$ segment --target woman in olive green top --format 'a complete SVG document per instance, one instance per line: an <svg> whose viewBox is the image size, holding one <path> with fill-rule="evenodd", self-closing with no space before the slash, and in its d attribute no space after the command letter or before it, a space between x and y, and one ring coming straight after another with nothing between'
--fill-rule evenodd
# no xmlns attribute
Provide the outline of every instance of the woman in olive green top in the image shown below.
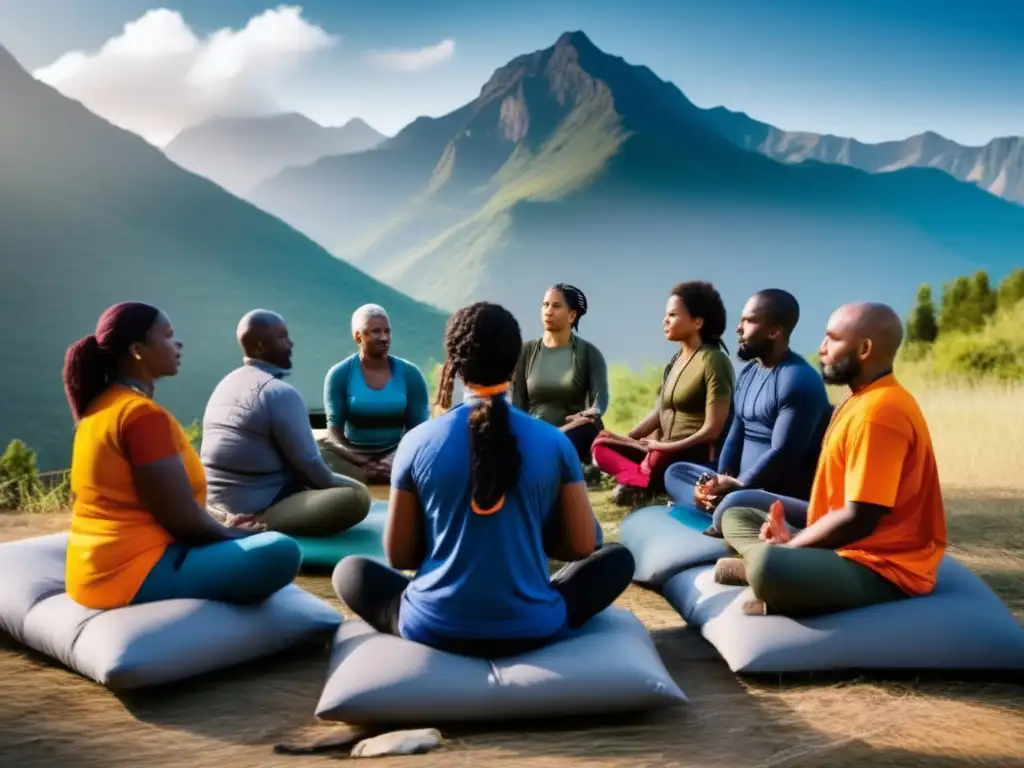
<svg viewBox="0 0 1024 768"><path fill-rule="evenodd" d="M634 506L648 501L656 494L664 492L664 472L672 464L682 461L705 465L712 472L731 417L735 372L721 339L726 327L726 311L720 295L710 283L688 282L676 285L668 301L663 325L666 339L680 344L680 349L666 368L655 408L624 437L602 431L595 440L592 450L595 463L604 473L614 476L618 484L614 501L624 506Z"/></svg>
<svg viewBox="0 0 1024 768"><path fill-rule="evenodd" d="M542 304L543 337L524 343L516 369L512 390L512 401L516 407L561 429L572 442L583 464L590 464L592 443L603 427L601 418L608 408L609 400L606 362L597 347L577 336L580 318L587 313L587 298L578 288L560 282L546 292Z"/></svg>

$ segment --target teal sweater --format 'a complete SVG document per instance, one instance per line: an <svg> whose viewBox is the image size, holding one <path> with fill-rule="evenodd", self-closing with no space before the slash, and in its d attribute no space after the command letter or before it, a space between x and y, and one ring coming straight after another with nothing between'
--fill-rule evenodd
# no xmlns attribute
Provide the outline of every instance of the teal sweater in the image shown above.
<svg viewBox="0 0 1024 768"><path fill-rule="evenodd" d="M332 366L327 374L324 385L324 403L328 426L342 429L346 440L355 448L385 449L397 446L405 433L429 419L429 394L427 382L421 371L412 363L394 356L388 357L392 377L381 390L371 389L366 383L357 353Z"/></svg>

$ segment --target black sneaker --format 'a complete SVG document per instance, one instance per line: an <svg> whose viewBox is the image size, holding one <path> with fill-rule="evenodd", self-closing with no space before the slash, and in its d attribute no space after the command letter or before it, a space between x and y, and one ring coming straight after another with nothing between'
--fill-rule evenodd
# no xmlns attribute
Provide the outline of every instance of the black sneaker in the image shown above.
<svg viewBox="0 0 1024 768"><path fill-rule="evenodd" d="M724 538L723 534L712 526L710 526L703 531L703 535L708 536L714 538L722 539Z"/></svg>

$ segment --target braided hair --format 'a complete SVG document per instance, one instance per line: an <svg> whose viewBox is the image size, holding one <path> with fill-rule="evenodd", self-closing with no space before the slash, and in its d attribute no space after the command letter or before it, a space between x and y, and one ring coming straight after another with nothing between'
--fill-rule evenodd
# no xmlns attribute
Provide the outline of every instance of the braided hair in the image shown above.
<svg viewBox="0 0 1024 768"><path fill-rule="evenodd" d="M578 288L572 285L565 283L558 283L550 289L561 292L569 309L576 313L576 318L572 325L573 330L578 331L579 321L587 312L587 300L585 294Z"/></svg>
<svg viewBox="0 0 1024 768"><path fill-rule="evenodd" d="M702 342L721 347L723 351L728 352L722 339L726 329L726 309L720 294L712 283L699 281L681 282L673 287L671 294L679 298L691 317L704 319L700 332Z"/></svg>
<svg viewBox="0 0 1024 768"><path fill-rule="evenodd" d="M487 388L505 386L511 380L522 346L520 327L514 316L500 305L484 302L478 302L456 311L447 322L445 341L447 360L442 371L436 403L444 409L450 408L455 376L459 376L469 388ZM501 508L506 492L517 482L521 466L521 458L515 437L511 430L509 406L502 391L474 399L469 419L471 464L471 498L474 510L480 514L489 514Z"/></svg>

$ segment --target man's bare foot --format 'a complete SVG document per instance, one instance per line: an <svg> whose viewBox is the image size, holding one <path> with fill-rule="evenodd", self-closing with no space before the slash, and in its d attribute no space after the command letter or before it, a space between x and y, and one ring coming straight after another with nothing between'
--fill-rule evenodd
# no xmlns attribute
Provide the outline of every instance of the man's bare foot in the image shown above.
<svg viewBox="0 0 1024 768"><path fill-rule="evenodd" d="M717 583L729 586L743 586L747 584L746 569L743 559L727 557L721 558L716 562L714 570L714 579Z"/></svg>

